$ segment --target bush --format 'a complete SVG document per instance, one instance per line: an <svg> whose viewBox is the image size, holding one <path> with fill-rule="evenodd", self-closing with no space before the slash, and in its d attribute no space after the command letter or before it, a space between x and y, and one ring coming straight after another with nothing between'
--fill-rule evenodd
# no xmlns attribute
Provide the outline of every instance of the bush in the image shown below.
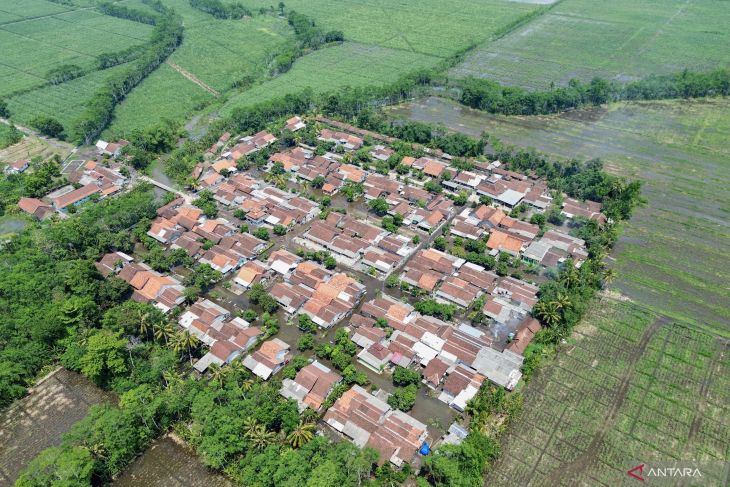
<svg viewBox="0 0 730 487"><path fill-rule="evenodd" d="M51 117L40 115L35 117L29 122L32 127L36 129L42 134L47 136L61 139L63 137L64 127L59 121Z"/></svg>
<svg viewBox="0 0 730 487"><path fill-rule="evenodd" d="M387 403L392 407L407 412L414 406L417 398L418 387L412 384L405 387L397 387L394 391L388 398Z"/></svg>

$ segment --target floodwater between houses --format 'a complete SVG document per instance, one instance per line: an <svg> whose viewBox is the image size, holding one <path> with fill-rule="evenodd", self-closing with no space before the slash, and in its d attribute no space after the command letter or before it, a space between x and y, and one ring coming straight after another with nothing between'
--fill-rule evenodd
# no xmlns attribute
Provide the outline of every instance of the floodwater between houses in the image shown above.
<svg viewBox="0 0 730 487"><path fill-rule="evenodd" d="M154 442L143 455L136 459L112 485L116 487L196 487L200 486L211 487L228 487L232 485L226 478L207 469L193 451L168 435Z"/></svg>

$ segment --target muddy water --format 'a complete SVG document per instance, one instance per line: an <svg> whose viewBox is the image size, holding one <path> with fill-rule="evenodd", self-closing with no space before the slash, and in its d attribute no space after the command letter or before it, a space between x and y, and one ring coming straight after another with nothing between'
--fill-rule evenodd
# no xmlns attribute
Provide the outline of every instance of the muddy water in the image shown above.
<svg viewBox="0 0 730 487"><path fill-rule="evenodd" d="M93 404L115 401L113 395L98 388L83 376L64 369L59 369L34 386L25 398L18 400L9 408L0 414L0 486L11 485L31 460L43 449L59 444L63 435L78 421L84 418Z"/></svg>
<svg viewBox="0 0 730 487"><path fill-rule="evenodd" d="M228 487L233 485L224 477L207 469L196 455L188 448L175 441L170 437L166 436L152 444L144 454L133 462L124 472L120 478L111 484L115 487Z"/></svg>

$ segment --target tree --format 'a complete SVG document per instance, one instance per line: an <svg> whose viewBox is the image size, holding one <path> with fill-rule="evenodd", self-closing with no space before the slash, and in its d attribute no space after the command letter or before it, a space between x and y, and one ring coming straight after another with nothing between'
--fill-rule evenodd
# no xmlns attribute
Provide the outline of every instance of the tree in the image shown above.
<svg viewBox="0 0 730 487"><path fill-rule="evenodd" d="M616 272L614 269L610 268L606 269L603 273L602 279L605 287L609 285L615 280L616 276Z"/></svg>
<svg viewBox="0 0 730 487"><path fill-rule="evenodd" d="M218 208L212 192L206 189L199 193L199 197L192 202L193 205L201 209L208 218L215 218L218 214Z"/></svg>
<svg viewBox="0 0 730 487"><path fill-rule="evenodd" d="M267 229L263 227L260 227L252 234L256 237L262 240L267 241L271 238Z"/></svg>
<svg viewBox="0 0 730 487"><path fill-rule="evenodd" d="M191 365L192 365L192 361L193 351L199 346L199 338L187 331L180 331L175 334L171 343L176 353L181 354L187 351Z"/></svg>
<svg viewBox="0 0 730 487"><path fill-rule="evenodd" d="M251 443L254 448L260 451L265 449L268 445L273 443L276 439L276 434L267 430L264 425L259 424L254 427L253 431L247 432L246 437Z"/></svg>
<svg viewBox="0 0 730 487"><path fill-rule="evenodd" d="M439 236L434 239L433 243L433 247L440 251L445 251L448 244L448 240L444 237L443 236Z"/></svg>
<svg viewBox="0 0 730 487"><path fill-rule="evenodd" d="M409 411L414 405L416 401L418 388L416 385L412 384L405 387L401 387L395 388L394 392L389 396L387 402L392 407L404 411Z"/></svg>
<svg viewBox="0 0 730 487"><path fill-rule="evenodd" d="M95 466L95 462L89 449L82 446L65 446L53 447L43 450L35 457L15 483L19 487L31 487L54 486L77 487L92 485L91 479Z"/></svg>
<svg viewBox="0 0 730 487"><path fill-rule="evenodd" d="M320 175L318 175L311 181L311 185L312 187L317 189L321 189L325 183L326 182L324 176Z"/></svg>
<svg viewBox="0 0 730 487"><path fill-rule="evenodd" d="M317 330L317 326L308 315L304 314L298 314L298 325L299 329L307 333L311 333Z"/></svg>
<svg viewBox="0 0 730 487"><path fill-rule="evenodd" d="M31 119L29 123L32 127L37 129L42 134L50 137L59 138L63 138L64 127L57 119L43 115L39 115Z"/></svg>
<svg viewBox="0 0 730 487"><path fill-rule="evenodd" d="M533 315L545 324L546 326L551 327L560 323L561 319L561 315L555 302L550 302L540 301L533 307Z"/></svg>
<svg viewBox="0 0 730 487"><path fill-rule="evenodd" d="M420 373L404 367L396 366L395 370L392 377L394 385L399 386L418 385L421 380L421 375Z"/></svg>
<svg viewBox="0 0 730 487"><path fill-rule="evenodd" d="M314 348L314 336L310 333L304 333L298 340L297 346L298 350L302 351L309 350Z"/></svg>
<svg viewBox="0 0 730 487"><path fill-rule="evenodd" d="M389 211L390 206L384 198L380 197L370 201L368 204L368 208L375 213L380 216L384 215Z"/></svg>
<svg viewBox="0 0 730 487"><path fill-rule="evenodd" d="M312 423L305 423L300 421L296 429L295 429L287 436L287 440L290 445L294 448L299 448L313 439L313 432L315 429L315 425Z"/></svg>
<svg viewBox="0 0 730 487"><path fill-rule="evenodd" d="M9 118L10 116L10 112L7 105L7 102L2 99L0 99L0 117Z"/></svg>
<svg viewBox="0 0 730 487"><path fill-rule="evenodd" d="M284 226L280 224L276 224L275 226L274 224L273 230L274 234L281 236L286 234L288 229Z"/></svg>
<svg viewBox="0 0 730 487"><path fill-rule="evenodd" d="M114 333L107 330L100 330L89 336L84 352L79 361L80 369L82 373L98 384L105 384L112 376L121 374L127 371L126 355L125 350L127 344L127 340L121 337L121 332Z"/></svg>

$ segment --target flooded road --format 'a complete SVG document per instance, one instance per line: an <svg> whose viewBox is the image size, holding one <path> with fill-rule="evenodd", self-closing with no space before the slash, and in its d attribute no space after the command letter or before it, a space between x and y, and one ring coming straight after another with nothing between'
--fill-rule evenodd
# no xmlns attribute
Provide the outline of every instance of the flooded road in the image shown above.
<svg viewBox="0 0 730 487"><path fill-rule="evenodd" d="M60 444L63 435L69 431L74 424L85 417L92 405L115 400L113 395L98 388L86 378L74 372L60 368L40 381L31 389L26 397L17 401L0 415L0 486L11 486L22 471L39 452L46 448Z"/></svg>
<svg viewBox="0 0 730 487"><path fill-rule="evenodd" d="M166 436L151 445L144 454L127 467L122 475L110 485L117 487L232 487L233 484L221 475L213 472L206 468L192 450L176 441L170 436Z"/></svg>

